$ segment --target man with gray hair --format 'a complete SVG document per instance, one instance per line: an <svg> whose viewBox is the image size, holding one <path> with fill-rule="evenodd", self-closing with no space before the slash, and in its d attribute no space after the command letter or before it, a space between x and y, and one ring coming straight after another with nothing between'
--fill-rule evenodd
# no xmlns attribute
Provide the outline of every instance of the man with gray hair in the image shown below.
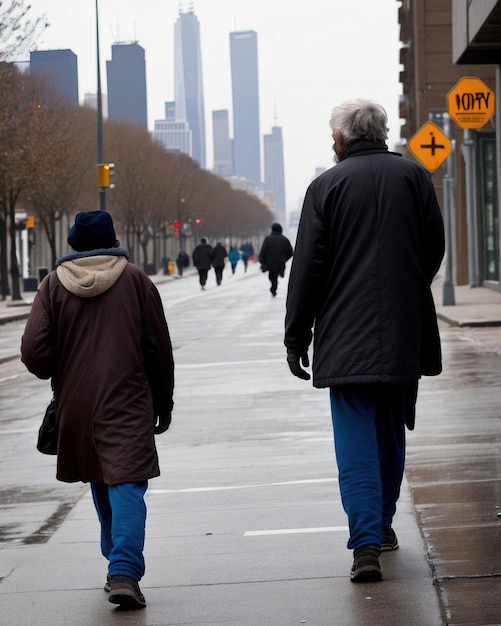
<svg viewBox="0 0 501 626"><path fill-rule="evenodd" d="M438 375L441 370L440 338L430 285L441 264L445 248L443 222L430 175L418 165L387 149L387 114L380 105L361 99L344 103L333 110L330 122L336 165L311 183L306 193L299 226L288 289L285 331L288 364L293 375L308 381L308 348L313 339L313 386L330 389L330 402L341 497L349 522L348 548L355 551L350 577L354 583L381 580L380 552L398 549L398 541L392 525L404 470L405 456L405 426L413 430L418 382L421 375Z"/></svg>

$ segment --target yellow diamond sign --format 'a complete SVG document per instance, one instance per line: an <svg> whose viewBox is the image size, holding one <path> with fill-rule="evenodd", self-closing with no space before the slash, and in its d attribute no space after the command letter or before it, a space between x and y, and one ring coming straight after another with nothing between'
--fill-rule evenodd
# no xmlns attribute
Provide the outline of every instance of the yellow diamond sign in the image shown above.
<svg viewBox="0 0 501 626"><path fill-rule="evenodd" d="M413 154L422 164L427 169L433 173L451 153L452 147L450 140L437 125L432 122L427 122L415 133L408 143L408 147Z"/></svg>
<svg viewBox="0 0 501 626"><path fill-rule="evenodd" d="M476 77L462 77L450 91L447 95L447 102L449 115L461 128L470 129L481 128L486 124L495 112L495 95L492 89L480 79Z"/></svg>

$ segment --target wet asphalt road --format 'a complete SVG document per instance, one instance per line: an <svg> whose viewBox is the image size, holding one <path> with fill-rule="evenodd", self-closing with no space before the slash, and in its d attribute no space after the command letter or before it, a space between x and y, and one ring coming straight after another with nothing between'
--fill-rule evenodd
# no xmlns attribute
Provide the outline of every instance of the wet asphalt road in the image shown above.
<svg viewBox="0 0 501 626"><path fill-rule="evenodd" d="M443 610L444 622L450 625L492 625L501 623L501 418L499 383L501 367L501 328L457 328L441 323L445 370L440 377L421 380L415 432L408 433L407 476L420 529L427 544L429 562ZM292 412L289 437L292 441L301 434L327 440L330 435L327 397L289 377L274 381L267 378L266 364L284 359L283 346L276 340L283 309L284 280L274 301L268 294L265 277L250 270L250 275L230 277L227 271L221 288L209 283L209 289L201 295L195 276L159 285L173 339L176 362L180 364L178 398L174 420L190 419L183 414L182 399L192 393L200 400L208 420L197 420L198 436L203 438L202 454L217 455L217 445L233 446L236 458L242 445L236 436L213 429L211 416L221 412L234 411L236 421L246 414L246 402L253 402L253 417L265 420L271 404L277 420L286 423L291 412L290 395L299 403ZM47 383L28 374L18 359L4 360L17 352L24 324L23 320L0 327L0 391L0 465L2 480L0 491L0 558L2 546L42 543L52 535L75 504L87 493L86 485L57 483L54 478L54 460L34 452L35 435L50 394ZM247 397L239 393L239 404L234 403L232 390L245 386L246 361L252 355L252 366L261 372L248 380L262 387L261 395L251 388ZM204 385L218 386L220 407L203 404L203 389L197 388L197 372L204 368ZM199 467L178 479L186 490L211 478L203 471L204 458ZM248 471L247 482L263 480L263 475L253 477L250 465L236 471ZM287 477L287 459L281 471L273 466L276 479ZM219 374L221 366L226 373L223 379ZM256 360L256 347L261 354Z"/></svg>

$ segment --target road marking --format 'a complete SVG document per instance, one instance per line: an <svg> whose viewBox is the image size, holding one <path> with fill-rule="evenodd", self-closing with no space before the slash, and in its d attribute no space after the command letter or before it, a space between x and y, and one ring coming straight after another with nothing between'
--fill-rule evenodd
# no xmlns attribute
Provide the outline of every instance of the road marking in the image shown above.
<svg viewBox="0 0 501 626"><path fill-rule="evenodd" d="M252 366L256 364L262 364L286 362L285 356L284 358L267 359L253 360L249 360L222 362L209 362L189 364L176 364L176 369L200 369L208 367L219 366L230 366L247 365Z"/></svg>
<svg viewBox="0 0 501 626"><path fill-rule="evenodd" d="M303 528L285 529L266 530L256 531L246 531L243 536L263 536L274 535L297 534L311 533L330 532L344 532L349 530L347 526L336 526L334 527Z"/></svg>
<svg viewBox="0 0 501 626"><path fill-rule="evenodd" d="M3 383L7 381L13 380L19 378L19 375L14 375L0 379L0 383Z"/></svg>
<svg viewBox="0 0 501 626"><path fill-rule="evenodd" d="M214 486L212 487L197 487L181 489L149 489L147 493L156 495L176 493L186 493L207 492L231 490L257 488L275 486L297 485L323 483L333 482L337 482L337 477L335 478L330 478L310 479L290 481L257 484L243 485Z"/></svg>

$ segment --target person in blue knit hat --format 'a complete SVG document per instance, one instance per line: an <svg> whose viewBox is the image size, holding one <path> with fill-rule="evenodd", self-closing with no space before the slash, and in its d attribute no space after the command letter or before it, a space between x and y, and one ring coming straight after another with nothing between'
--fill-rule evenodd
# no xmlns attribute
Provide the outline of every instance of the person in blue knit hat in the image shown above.
<svg viewBox="0 0 501 626"><path fill-rule="evenodd" d="M149 480L160 474L154 435L165 432L170 427L173 404L174 368L171 342L160 296L156 287L141 269L129 261L127 251L119 246L111 216L105 211L78 212L68 236L68 242L74 251L57 261L57 268L44 278L35 297L22 340L22 360L30 372L43 379L52 379L55 397L58 434L57 479L66 482L89 482L101 527L101 551L108 561L108 574L104 590L109 591L109 601L125 609L137 609L147 606L139 585L145 569L143 553L145 537L146 507L144 499Z"/></svg>

